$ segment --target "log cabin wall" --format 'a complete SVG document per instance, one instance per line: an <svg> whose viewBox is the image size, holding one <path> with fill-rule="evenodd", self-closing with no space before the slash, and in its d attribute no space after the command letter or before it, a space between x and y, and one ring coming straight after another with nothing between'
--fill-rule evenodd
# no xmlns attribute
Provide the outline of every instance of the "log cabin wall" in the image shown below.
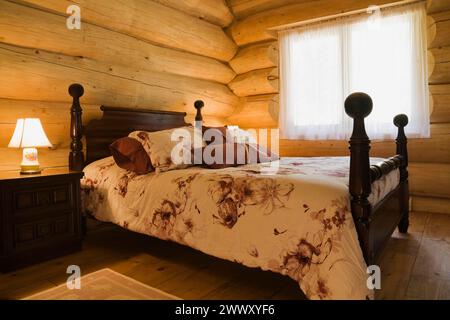
<svg viewBox="0 0 450 320"><path fill-rule="evenodd" d="M223 30L235 18L224 0L195 0L16 0L10 1L0 0L0 170L10 170L19 168L22 150L6 148L18 117L39 117L50 140L54 145L54 150L40 149L40 162L43 167L66 166L68 159L70 110L71 100L67 91L70 84L75 82L83 84L86 92L82 99L84 121L100 117L99 105L172 110L189 112L188 120L193 120L195 110L193 104L196 99L204 99L206 106L203 111L206 123L212 125L223 124L225 118L231 115L241 100L226 86L237 75L227 63L236 53L237 45ZM69 30L66 26L67 8L74 4L81 8L81 30Z"/></svg>
<svg viewBox="0 0 450 320"><path fill-rule="evenodd" d="M229 63L238 76L229 85L231 90L245 101L233 115L227 119L229 124L235 124L245 128L273 128L278 126L278 63L277 38L275 33L268 31L269 28L310 19L368 7L369 5L389 3L393 0L251 0L228 0L236 17L235 21L229 28L228 32L239 47L237 54ZM410 163L410 178L413 210L450 213L450 0L428 0L429 28L429 70L431 125L431 139L417 139L409 141ZM335 156L348 154L346 141L306 141L280 140L280 152L282 156ZM373 141L371 155L384 157L391 156L395 151L394 142Z"/></svg>

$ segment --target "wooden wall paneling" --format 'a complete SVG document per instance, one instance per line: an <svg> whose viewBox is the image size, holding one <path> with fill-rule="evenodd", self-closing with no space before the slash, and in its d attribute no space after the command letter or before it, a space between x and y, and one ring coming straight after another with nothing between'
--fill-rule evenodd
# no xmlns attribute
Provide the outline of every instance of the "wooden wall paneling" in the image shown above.
<svg viewBox="0 0 450 320"><path fill-rule="evenodd" d="M435 48L429 51L429 56L433 63L429 64L429 74L430 72L429 83L432 84L446 84L450 83L450 47L438 47L440 48Z"/></svg>
<svg viewBox="0 0 450 320"><path fill-rule="evenodd" d="M234 17L224 0L175 0L152 0L163 5L183 12L199 19L207 21L216 25L224 27L229 25L233 21ZM39 8L40 7L58 13L64 13L66 8L70 5L78 5L83 8L88 0L48 0L44 1L40 0L10 0L14 2L25 4Z"/></svg>
<svg viewBox="0 0 450 320"><path fill-rule="evenodd" d="M431 20L431 25L429 28L429 38L434 39L429 42L429 47L430 49L448 46L450 46L450 11L446 11L430 15L428 20Z"/></svg>
<svg viewBox="0 0 450 320"><path fill-rule="evenodd" d="M428 13L436 13L444 11L449 11L450 9L450 1L446 0L427 0L427 9Z"/></svg>
<svg viewBox="0 0 450 320"><path fill-rule="evenodd" d="M391 3L391 0L318 0L314 1L303 2L276 8L271 10L264 11L239 20L230 27L233 38L237 45L241 46L262 41L272 40L276 38L275 34L269 31L269 28L320 17L331 15L343 12L366 8L371 5Z"/></svg>
<svg viewBox="0 0 450 320"><path fill-rule="evenodd" d="M278 95L274 94L270 94L268 95L254 96L246 98L246 100L242 105L242 107L236 110L234 114L226 119L227 123L234 125L238 125L242 128L250 128L254 129L259 128L274 128L278 127L278 116L279 110Z"/></svg>
<svg viewBox="0 0 450 320"><path fill-rule="evenodd" d="M0 1L0 18L1 42L18 46L45 50L64 54L69 56L91 58L99 61L129 66L132 60L133 67L150 71L163 72L220 82L225 84L231 81L235 76L234 71L228 66L214 59L194 54L157 46L135 38L84 22L80 30L70 30L66 28L66 21L65 17L4 1ZM59 5L61 1L54 1Z"/></svg>
<svg viewBox="0 0 450 320"><path fill-rule="evenodd" d="M450 122L450 84L446 84L442 85L430 85L429 88L431 95L433 103L433 107L430 118L431 118L431 123L446 123Z"/></svg>
<svg viewBox="0 0 450 320"><path fill-rule="evenodd" d="M307 157L312 156L348 156L348 142L343 140L316 141L298 140L290 140L280 139L280 156L303 156ZM410 139L408 144L409 158L410 162L439 163L450 163L450 136L437 136L430 139ZM395 143L392 141L372 141L371 146L371 157L389 157L395 154Z"/></svg>
<svg viewBox="0 0 450 320"><path fill-rule="evenodd" d="M99 62L83 58L81 62L73 58L60 56L53 54L18 48L0 48L0 73L6 80L0 89L0 97L12 99L40 100L51 101L71 101L66 91L69 85L76 82L83 83L87 91L82 102L89 104L101 104L113 106L122 106L184 111L191 113L194 100L203 99L208 107L203 111L208 115L221 116L229 116L239 102L237 98L226 86L212 82L156 72L147 72L119 66L112 67ZM80 64L85 66L84 70L80 68Z"/></svg>
<svg viewBox="0 0 450 320"><path fill-rule="evenodd" d="M278 43L274 41L264 43L242 48L241 47L236 55L229 63L233 70L238 74L243 74L250 71L261 69L269 68L278 66Z"/></svg>
<svg viewBox="0 0 450 320"><path fill-rule="evenodd" d="M447 135L450 136L450 123L434 123L436 124L431 124L430 129L432 138L433 137L440 135L443 136Z"/></svg>
<svg viewBox="0 0 450 320"><path fill-rule="evenodd" d="M83 21L160 45L214 58L224 61L229 61L234 55L237 49L236 45L225 33L221 27L207 22L182 12L153 1L141 0L100 0L92 1L84 0L77 3L81 9ZM19 2L29 4L67 16L66 12L68 1L40 0L23 0Z"/></svg>
<svg viewBox="0 0 450 320"><path fill-rule="evenodd" d="M41 101L17 100L4 99L0 98L0 123L5 124L15 124L18 118L39 118L43 124L48 123L54 124L65 123L70 123L70 115L67 110L70 110L70 103ZM102 118L101 117L100 105L95 105L83 104L83 123L94 119Z"/></svg>
<svg viewBox="0 0 450 320"><path fill-rule="evenodd" d="M412 195L450 198L450 164L428 163L409 163L409 167L408 169L410 173L409 179L410 183L410 191Z"/></svg>
<svg viewBox="0 0 450 320"><path fill-rule="evenodd" d="M228 85L230 88L237 96L242 97L257 95L266 94L278 93L278 77L278 68L268 68L266 69L256 70L248 72L244 74L239 75Z"/></svg>
<svg viewBox="0 0 450 320"><path fill-rule="evenodd" d="M202 115L203 117L203 124L206 126L216 127L219 126L224 126L226 122L225 119L226 118L216 117L214 116ZM191 124L194 125L195 123L195 114L191 113L186 115L185 120L186 122Z"/></svg>
<svg viewBox="0 0 450 320"><path fill-rule="evenodd" d="M412 196L411 201L412 204L411 209L412 211L421 212L430 212L435 213L450 214L450 199L440 198L427 197L417 196Z"/></svg>
<svg viewBox="0 0 450 320"><path fill-rule="evenodd" d="M316 0L229 0L229 4L231 7L235 15L239 18L245 17L251 15L264 11L280 7L291 4L314 1Z"/></svg>
<svg viewBox="0 0 450 320"><path fill-rule="evenodd" d="M231 24L234 19L234 16L227 4L225 0L182 0L184 1L176 0L154 0L154 1L164 5L181 11L198 18L220 26L225 27Z"/></svg>

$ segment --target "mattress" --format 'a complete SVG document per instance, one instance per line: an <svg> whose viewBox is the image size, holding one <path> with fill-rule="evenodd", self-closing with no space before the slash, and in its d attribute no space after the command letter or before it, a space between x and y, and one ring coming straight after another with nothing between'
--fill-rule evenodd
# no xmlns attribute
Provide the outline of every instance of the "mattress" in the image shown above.
<svg viewBox="0 0 450 320"><path fill-rule="evenodd" d="M110 157L95 162L84 168L85 176L82 181L82 207L99 220L112 222L126 229L186 245L213 256L289 276L298 283L305 295L311 299L368 299L374 294L366 287L366 267L351 214L348 187L349 157L285 158L269 164L253 164L216 170L197 167L140 176L117 167ZM397 169L372 185L371 204L375 205L399 184L399 173ZM373 158L371 162L376 163L384 159Z"/></svg>

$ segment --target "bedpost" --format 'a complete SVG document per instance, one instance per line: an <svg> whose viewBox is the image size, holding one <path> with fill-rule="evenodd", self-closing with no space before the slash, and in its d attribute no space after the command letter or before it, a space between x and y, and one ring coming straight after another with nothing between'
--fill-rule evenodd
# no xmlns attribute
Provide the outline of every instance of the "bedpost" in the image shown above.
<svg viewBox="0 0 450 320"><path fill-rule="evenodd" d="M202 118L201 110L204 106L204 102L202 100L198 100L196 101L195 101L194 105L197 111L195 118L195 121L203 121L203 116Z"/></svg>
<svg viewBox="0 0 450 320"><path fill-rule="evenodd" d="M395 117L393 122L396 127L398 127L398 134L396 140L396 153L401 156L400 175L400 206L402 214L402 217L398 227L400 233L407 233L409 225L409 193L408 170L408 162L407 139L404 129L409 121L407 115L401 114Z"/></svg>
<svg viewBox="0 0 450 320"><path fill-rule="evenodd" d="M204 103L202 100L199 100L195 101L194 106L196 110L195 122L194 147L194 164L202 164L203 162L203 154L202 150L203 140L198 138L199 137L203 137L203 118L201 113L201 109L204 107Z"/></svg>
<svg viewBox="0 0 450 320"><path fill-rule="evenodd" d="M345 100L345 111L353 120L353 131L349 142L350 146L350 168L349 189L351 196L351 208L362 247L363 253L367 263L371 263L375 257L369 237L369 231L371 207L368 198L371 192L370 162L369 158L370 142L365 129L364 119L371 113L373 106L372 100L369 95L362 93L353 93Z"/></svg>
<svg viewBox="0 0 450 320"><path fill-rule="evenodd" d="M82 140L82 109L79 101L80 97L84 95L84 88L79 84L72 84L69 88L69 94L73 97L73 101L71 109L71 120L70 131L71 141L69 159L69 169L76 171L82 171L84 166L84 158Z"/></svg>

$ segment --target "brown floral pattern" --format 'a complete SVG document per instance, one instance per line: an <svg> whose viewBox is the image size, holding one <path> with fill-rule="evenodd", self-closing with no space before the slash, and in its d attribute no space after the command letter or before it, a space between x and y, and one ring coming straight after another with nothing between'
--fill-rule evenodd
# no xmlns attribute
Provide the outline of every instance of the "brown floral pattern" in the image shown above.
<svg viewBox="0 0 450 320"><path fill-rule="evenodd" d="M287 275L296 281L309 299L364 299L372 294L366 286L366 269L350 210L347 179L342 177L348 168L348 158L291 158L281 159L278 166L268 168L266 164L254 164L217 170L204 169L197 167L136 176L115 166L111 157L90 164L85 170L85 177L82 181L83 195L83 209L90 212L99 220L110 221L130 230L181 243L217 257ZM375 199L387 193L394 183L385 181L385 185L373 186Z"/></svg>
<svg viewBox="0 0 450 320"><path fill-rule="evenodd" d="M263 214L267 215L272 213L276 210L283 208L294 188L293 183L281 183L272 178L264 178L253 173L248 175L248 171L244 171L247 175L235 178L231 175L224 175L212 178L208 191L209 195L215 202L218 208L218 216L223 220L222 223L231 229L237 221L238 216L245 214L245 208L248 206L257 206Z"/></svg>
<svg viewBox="0 0 450 320"><path fill-rule="evenodd" d="M171 153L174 148L183 139L179 137L179 141L172 141L171 139L172 133L176 130L181 129L186 130L186 134L190 134L191 144L193 144L194 134L194 127L190 126L153 132L137 131L130 133L129 137L134 138L141 142L144 148L148 154L157 173L163 172L176 169L186 168L190 166L190 164L177 164L172 161ZM191 152L191 146L188 148L181 148L180 152L181 154L186 153L190 156Z"/></svg>

